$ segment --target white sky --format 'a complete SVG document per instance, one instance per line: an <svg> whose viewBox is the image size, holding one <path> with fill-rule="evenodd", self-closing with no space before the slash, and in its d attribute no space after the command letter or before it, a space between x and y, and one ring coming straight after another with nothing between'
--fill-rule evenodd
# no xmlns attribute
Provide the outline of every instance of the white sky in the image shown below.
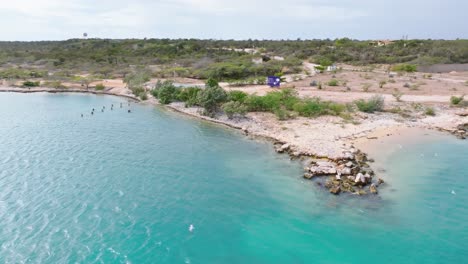
<svg viewBox="0 0 468 264"><path fill-rule="evenodd" d="M0 40L57 40L81 37L83 32L87 32L89 37L110 38L203 38L226 39L301 39L347 37L361 39L389 38L394 39L407 35L411 38L453 39L458 38L468 38L468 18L465 13L468 8L468 0L447 0L443 1L429 0L353 0L238 0L234 1L216 0L47 0L0 0Z"/></svg>

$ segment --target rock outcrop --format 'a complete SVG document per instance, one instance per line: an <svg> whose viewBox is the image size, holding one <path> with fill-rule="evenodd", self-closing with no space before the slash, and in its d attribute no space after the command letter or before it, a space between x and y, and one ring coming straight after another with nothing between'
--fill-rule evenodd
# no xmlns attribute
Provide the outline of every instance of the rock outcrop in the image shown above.
<svg viewBox="0 0 468 264"><path fill-rule="evenodd" d="M328 189L330 193L337 195L343 192L351 193L359 195L364 195L368 193L374 194L378 193L377 187L383 183L383 180L379 178L377 182L373 183L374 172L367 163L369 160L366 154L353 148L345 150L343 159L339 160L321 159L317 160L317 159L312 160L305 170L304 178L313 180L317 178L328 177L323 186Z"/></svg>

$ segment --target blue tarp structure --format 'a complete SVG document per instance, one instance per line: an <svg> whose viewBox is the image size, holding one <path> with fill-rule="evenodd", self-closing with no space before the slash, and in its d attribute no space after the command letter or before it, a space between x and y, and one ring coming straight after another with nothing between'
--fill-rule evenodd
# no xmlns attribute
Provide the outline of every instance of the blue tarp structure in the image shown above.
<svg viewBox="0 0 468 264"><path fill-rule="evenodd" d="M267 84L271 87L279 87L281 83L280 77L276 76L268 76Z"/></svg>

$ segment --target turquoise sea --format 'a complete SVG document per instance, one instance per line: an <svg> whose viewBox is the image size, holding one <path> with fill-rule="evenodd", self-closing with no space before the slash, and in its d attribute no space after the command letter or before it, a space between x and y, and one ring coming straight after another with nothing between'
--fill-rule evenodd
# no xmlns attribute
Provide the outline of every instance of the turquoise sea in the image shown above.
<svg viewBox="0 0 468 264"><path fill-rule="evenodd" d="M383 175L388 184L380 189L381 195L364 198L347 195L333 196L310 181L302 180L302 165L274 152L270 143L253 141L235 131L189 118L163 109L131 103L132 113L127 113L127 100L118 97L72 94L23 94L1 93L0 101L0 263L467 263L468 256L468 143L447 135L439 135L406 144L387 158ZM90 116L91 108L96 108L95 114ZM189 232L189 225L195 226L193 232Z"/></svg>

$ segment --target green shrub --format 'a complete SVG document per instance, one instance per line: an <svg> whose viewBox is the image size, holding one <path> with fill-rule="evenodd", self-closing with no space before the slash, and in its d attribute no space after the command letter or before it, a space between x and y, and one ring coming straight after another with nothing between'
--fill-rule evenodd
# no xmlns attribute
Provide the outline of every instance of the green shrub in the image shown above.
<svg viewBox="0 0 468 264"><path fill-rule="evenodd" d="M157 88L154 89L156 95L157 92L157 99L158 97L160 103L164 104L168 104L174 101L178 98L179 93L179 89L175 87L171 81L166 81L160 85L157 85Z"/></svg>
<svg viewBox="0 0 468 264"><path fill-rule="evenodd" d="M236 101L231 101L224 103L222 106L223 111L225 112L229 119L231 119L237 114L243 117L247 112L247 106L246 106L240 102Z"/></svg>
<svg viewBox="0 0 468 264"><path fill-rule="evenodd" d="M144 101L148 99L148 96L146 92L142 92L144 93L140 93L139 98L140 96L140 99Z"/></svg>
<svg viewBox="0 0 468 264"><path fill-rule="evenodd" d="M300 116L309 117L316 117L322 115L339 115L346 110L346 106L342 104L335 103L327 101L323 101L319 98L314 98L310 99L306 99L296 103L293 108Z"/></svg>
<svg viewBox="0 0 468 264"><path fill-rule="evenodd" d="M451 96L450 100L451 104L456 106L461 104L464 99L464 95L463 95L459 97L455 96Z"/></svg>
<svg viewBox="0 0 468 264"><path fill-rule="evenodd" d="M225 91L219 86L215 80L209 79L206 84L206 88L198 93L198 102L200 106L204 108L203 114L212 117L215 115L218 110L220 105L227 100L227 95Z"/></svg>
<svg viewBox="0 0 468 264"><path fill-rule="evenodd" d="M184 88L179 92L178 99L179 100L185 102L185 106L188 107L198 105L198 94L202 89L198 87L186 87L188 88Z"/></svg>
<svg viewBox="0 0 468 264"><path fill-rule="evenodd" d="M283 107L288 110L292 110L295 103L300 100L296 95L296 91L292 89L284 89L280 91L273 91L268 93L264 96L251 95L246 98L245 103L248 107L250 111L256 111L273 112L281 107Z"/></svg>
<svg viewBox="0 0 468 264"><path fill-rule="evenodd" d="M417 66L412 64L399 64L392 67L392 70L398 72L416 72L417 70Z"/></svg>
<svg viewBox="0 0 468 264"><path fill-rule="evenodd" d="M431 116L435 116L436 115L435 110L433 107L427 107L425 110L425 115Z"/></svg>
<svg viewBox="0 0 468 264"><path fill-rule="evenodd" d="M328 82L328 86L338 86L339 84L338 80L334 79L333 79Z"/></svg>
<svg viewBox="0 0 468 264"><path fill-rule="evenodd" d="M384 99L385 98L380 95L374 95L368 100L361 99L356 101L355 102L355 103L357 107L360 111L368 113L372 113L378 111L382 111L384 107Z"/></svg>
<svg viewBox="0 0 468 264"><path fill-rule="evenodd" d="M219 84L217 80L213 78L209 78L206 82L205 86L208 87L218 87L219 85Z"/></svg>
<svg viewBox="0 0 468 264"><path fill-rule="evenodd" d="M242 91L233 90L228 92L228 99L229 101L233 101L237 102L244 103L246 99L248 96L248 94Z"/></svg>
<svg viewBox="0 0 468 264"><path fill-rule="evenodd" d="M96 85L95 88L97 90L104 90L105 89L105 85L104 85L101 83L100 83Z"/></svg>
<svg viewBox="0 0 468 264"><path fill-rule="evenodd" d="M26 81L24 82L23 82L22 86L25 87L36 87L40 86L40 81Z"/></svg>
<svg viewBox="0 0 468 264"><path fill-rule="evenodd" d="M142 87L135 87L131 88L132 93L136 96L138 97L141 95L139 94L145 93L145 89Z"/></svg>
<svg viewBox="0 0 468 264"><path fill-rule="evenodd" d="M41 85L44 87L59 89L62 89L67 88L67 87L63 85L60 81L47 81L49 82L45 82Z"/></svg>
<svg viewBox="0 0 468 264"><path fill-rule="evenodd" d="M326 67L324 66L319 65L321 66L315 66L314 68L321 73L323 73L325 71Z"/></svg>

